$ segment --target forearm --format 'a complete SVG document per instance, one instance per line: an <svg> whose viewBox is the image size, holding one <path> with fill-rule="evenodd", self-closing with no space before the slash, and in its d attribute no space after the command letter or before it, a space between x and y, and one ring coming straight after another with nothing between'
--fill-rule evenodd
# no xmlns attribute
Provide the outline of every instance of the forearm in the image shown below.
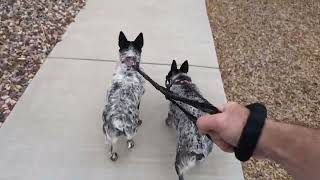
<svg viewBox="0 0 320 180"><path fill-rule="evenodd" d="M265 158L272 159L281 164L291 174L297 179L319 179L320 175L320 131L318 130L309 129L299 126L280 123L275 122L270 120L267 120L258 144L257 148L255 152L255 156Z"/></svg>

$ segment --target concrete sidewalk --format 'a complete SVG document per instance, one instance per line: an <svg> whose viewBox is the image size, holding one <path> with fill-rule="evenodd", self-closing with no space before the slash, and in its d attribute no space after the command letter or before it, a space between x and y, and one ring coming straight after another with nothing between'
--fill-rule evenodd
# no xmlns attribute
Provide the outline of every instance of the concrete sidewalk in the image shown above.
<svg viewBox="0 0 320 180"><path fill-rule="evenodd" d="M50 55L50 57L66 57L96 59L118 59L118 55L117 38L121 29L127 36L131 40L136 37L138 33L143 32L145 37L145 46L143 49L143 61L157 63L171 63L172 59L184 60L189 59L193 65L199 65L213 67L218 67L215 51L213 49L213 40L206 12L206 8L204 0L160 0L131 0L133 1L121 0L114 1L106 0L102 1L96 0L88 0L86 7L78 15L75 23L70 26L63 39L63 43L58 44Z"/></svg>
<svg viewBox="0 0 320 180"><path fill-rule="evenodd" d="M131 40L141 31L144 33L145 43L143 50L142 67L158 82L164 82L164 78L170 68L169 64L175 57L180 63L189 58L190 65L190 73L193 79L199 86L204 95L215 105L220 105L226 101L216 57L205 7L205 1L185 0L144 1L140 0L128 1L121 0L113 1L88 0L87 5L70 27L64 37L62 42L58 44L25 92L3 126L0 130L0 152L1 156L0 167L0 179L9 180L71 180L138 179L177 179L173 165L175 154L175 131L165 126L164 120L168 111L168 103L162 95L155 90L147 82L147 90L141 105L141 117L144 122L135 139L137 145L131 150L127 150L124 141L116 147L121 158L115 163L109 160L102 130L101 112L105 101L106 88L110 85L112 75L118 56L117 38L120 30L124 31ZM240 163L230 154L223 153L215 147L207 161L191 170L185 176L185 180L200 179L242 180L243 176Z"/></svg>

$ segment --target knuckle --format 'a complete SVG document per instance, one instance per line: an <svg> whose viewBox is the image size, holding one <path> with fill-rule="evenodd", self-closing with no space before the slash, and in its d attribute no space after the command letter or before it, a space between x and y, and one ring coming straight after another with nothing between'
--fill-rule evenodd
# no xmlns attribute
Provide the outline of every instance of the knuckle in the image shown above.
<svg viewBox="0 0 320 180"><path fill-rule="evenodd" d="M227 103L231 106L233 106L239 104L236 102L230 101L232 102Z"/></svg>

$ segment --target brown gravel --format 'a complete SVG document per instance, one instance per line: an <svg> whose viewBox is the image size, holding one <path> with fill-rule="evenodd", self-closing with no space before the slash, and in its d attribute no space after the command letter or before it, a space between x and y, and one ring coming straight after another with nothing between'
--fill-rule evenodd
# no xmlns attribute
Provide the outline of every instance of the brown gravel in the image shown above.
<svg viewBox="0 0 320 180"><path fill-rule="evenodd" d="M0 126L10 112L41 65L56 43L60 41L60 37L65 31L67 25L71 23L75 16L84 5L86 0L0 0Z"/></svg>
<svg viewBox="0 0 320 180"><path fill-rule="evenodd" d="M254 0L207 0L207 5L209 17L212 28L220 66L224 83L225 90L229 101L237 101L244 104L260 101L267 105L269 112L268 116L273 119L283 122L301 125L316 128L320 128L320 12L320 0L303 1L299 0L263 0L258 1ZM252 179L291 179L291 177L276 163L270 161L253 159L248 162L243 164L244 173L247 180Z"/></svg>

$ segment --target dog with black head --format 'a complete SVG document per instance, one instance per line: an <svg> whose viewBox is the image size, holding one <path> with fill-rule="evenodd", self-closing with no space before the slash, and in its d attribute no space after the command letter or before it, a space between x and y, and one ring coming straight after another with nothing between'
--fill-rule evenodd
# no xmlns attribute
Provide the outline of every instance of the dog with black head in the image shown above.
<svg viewBox="0 0 320 180"><path fill-rule="evenodd" d="M140 64L142 48L144 43L142 32L139 34L134 41L128 41L122 30L119 35L119 39L118 43L119 47L119 53L120 61L116 68L111 85L107 92L106 103L102 116L103 122L103 130L105 137L106 144L110 146L110 159L115 162L118 158L118 154L114 151L114 147L119 137L124 135L127 139L127 145L130 150L134 145L133 137L137 134L138 127L143 123L139 117L139 109L142 96L145 92L145 88L144 86L145 82L142 76L136 71L134 67Z"/></svg>
<svg viewBox="0 0 320 180"><path fill-rule="evenodd" d="M177 135L176 136L177 141L176 154L175 167L179 180L183 180L185 178L183 176L186 171L194 166L199 162L203 161L209 154L212 150L213 144L211 140L204 135L200 135L196 126L180 108L174 104L170 103L169 108L168 117L166 118L166 122L167 126L172 127L176 130ZM175 60L174 59L171 65L171 69L168 74L166 78L166 84L169 89L176 94L183 97L199 101L200 102L204 100L200 98L201 94L197 86L192 81L191 77L187 74L189 70L189 66L188 61L184 62L179 69ZM189 105L183 103L177 102L182 107L189 112L194 116L198 118L206 113Z"/></svg>

